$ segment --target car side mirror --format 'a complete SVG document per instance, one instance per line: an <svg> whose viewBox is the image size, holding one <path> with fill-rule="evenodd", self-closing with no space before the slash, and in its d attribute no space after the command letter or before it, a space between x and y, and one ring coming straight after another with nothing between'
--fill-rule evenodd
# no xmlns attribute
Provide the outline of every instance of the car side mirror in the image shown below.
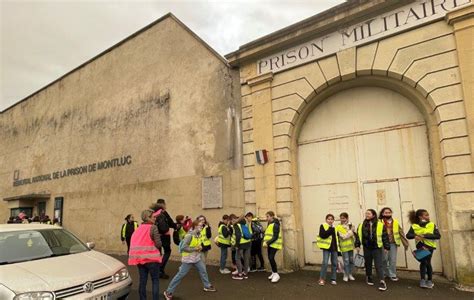
<svg viewBox="0 0 474 300"><path fill-rule="evenodd" d="M86 245L90 250L91 248L91 250L95 248L95 243L93 242L87 242Z"/></svg>

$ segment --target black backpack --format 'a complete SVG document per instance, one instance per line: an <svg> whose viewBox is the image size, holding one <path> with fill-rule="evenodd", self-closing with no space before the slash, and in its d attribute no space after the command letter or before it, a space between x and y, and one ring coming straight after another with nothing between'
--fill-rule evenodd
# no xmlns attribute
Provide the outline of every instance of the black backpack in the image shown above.
<svg viewBox="0 0 474 300"><path fill-rule="evenodd" d="M158 228L159 233L163 235L169 232L170 228L167 221L166 215L162 212L158 215L158 216L156 220L156 224Z"/></svg>
<svg viewBox="0 0 474 300"><path fill-rule="evenodd" d="M263 227L259 221L257 219L256 221L252 221L252 225L253 237L255 240L262 239L264 238L264 231Z"/></svg>

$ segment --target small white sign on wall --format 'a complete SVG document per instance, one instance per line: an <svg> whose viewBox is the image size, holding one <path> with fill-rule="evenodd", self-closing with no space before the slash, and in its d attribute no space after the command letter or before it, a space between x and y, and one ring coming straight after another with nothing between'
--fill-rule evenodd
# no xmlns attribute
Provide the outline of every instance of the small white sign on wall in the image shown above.
<svg viewBox="0 0 474 300"><path fill-rule="evenodd" d="M222 208L223 206L222 201L223 203L222 180L222 176L213 176L209 177L202 177L202 209Z"/></svg>

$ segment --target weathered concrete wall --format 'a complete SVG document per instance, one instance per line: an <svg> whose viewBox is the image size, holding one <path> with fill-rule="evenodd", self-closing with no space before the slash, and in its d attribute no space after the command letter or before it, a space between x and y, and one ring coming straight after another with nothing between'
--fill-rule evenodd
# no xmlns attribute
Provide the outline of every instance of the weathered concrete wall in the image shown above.
<svg viewBox="0 0 474 300"><path fill-rule="evenodd" d="M48 215L53 215L54 196L64 196L64 226L84 240L96 242L98 250L123 251L119 236L120 227L126 214L133 213L138 220L140 212L161 197L167 199L169 211L173 217L178 214L194 216L204 214L208 216L212 225L216 226L223 213L243 213L243 190L242 169L235 165L229 154L230 146L227 127L227 109L234 107L240 115L240 102L238 75L231 71L223 60L217 56L173 17L169 16L146 30L0 115L0 189L2 198L41 192L51 193L51 199L47 203ZM14 187L12 186L14 170L19 170L21 179L114 158L131 154L133 162L129 165L102 170L96 172ZM201 210L201 180L202 176L223 176L223 209ZM6 201L0 201L0 220L5 220L9 213ZM218 258L215 248L210 258Z"/></svg>

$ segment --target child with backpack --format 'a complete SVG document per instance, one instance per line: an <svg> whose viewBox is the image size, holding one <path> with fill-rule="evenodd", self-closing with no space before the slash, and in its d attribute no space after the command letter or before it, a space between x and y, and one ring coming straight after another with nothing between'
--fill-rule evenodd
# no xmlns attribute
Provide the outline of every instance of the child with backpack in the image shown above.
<svg viewBox="0 0 474 300"><path fill-rule="evenodd" d="M326 222L320 225L319 234L316 241L318 246L323 252L323 258L320 273L319 285L324 286L325 282L329 258L331 258L331 265L332 269L331 276L331 284L336 285L338 256L337 253L337 243L338 245L337 237L334 225L334 215L329 214L325 217Z"/></svg>
<svg viewBox="0 0 474 300"><path fill-rule="evenodd" d="M258 218L254 218L253 212L248 212L245 216L248 225L252 235L251 256L251 261L250 272L265 271L263 255L262 254L262 246L264 234L263 226L261 224ZM261 265L257 269L257 256Z"/></svg>
<svg viewBox="0 0 474 300"><path fill-rule="evenodd" d="M408 215L410 223L412 224L406 236L407 239L415 239L416 247L418 253L414 253L416 258L420 263L420 274L421 278L420 283L420 288L433 288L434 286L432 279L433 270L432 269L431 260L433 253L437 246L435 241L440 239L441 236L435 224L430 221L429 213L424 209L419 209L416 211L410 211Z"/></svg>
<svg viewBox="0 0 474 300"><path fill-rule="evenodd" d="M206 292L215 292L216 290L209 281L208 275L205 264L202 260L201 252L202 250L202 243L200 235L202 231L201 222L196 219L192 224L191 228L180 243L179 248L182 257L181 259L182 263L177 273L173 278L164 292L164 296L166 300L171 300L176 289L182 280L193 266L198 270L202 282L204 286L203 290Z"/></svg>
<svg viewBox="0 0 474 300"><path fill-rule="evenodd" d="M218 235L216 240L217 244L220 248L221 253L220 260L220 274L228 274L232 272L226 268L226 263L227 259L228 251L231 245L230 244L231 232L229 229L230 219L228 215L223 215L222 220L218 226Z"/></svg>
<svg viewBox="0 0 474 300"><path fill-rule="evenodd" d="M192 221L189 217L181 215L177 215L175 219L176 219L176 228L173 232L173 242L177 245L179 245L181 240L182 240L189 229L192 223Z"/></svg>
<svg viewBox="0 0 474 300"><path fill-rule="evenodd" d="M231 238L231 243L236 249L236 263L238 272L237 274L233 274L232 279L239 280L248 279L248 274L250 257L251 243L251 235L245 220L243 216L240 218L235 218L233 221L233 234ZM243 259L243 265L242 262L242 257Z"/></svg>

